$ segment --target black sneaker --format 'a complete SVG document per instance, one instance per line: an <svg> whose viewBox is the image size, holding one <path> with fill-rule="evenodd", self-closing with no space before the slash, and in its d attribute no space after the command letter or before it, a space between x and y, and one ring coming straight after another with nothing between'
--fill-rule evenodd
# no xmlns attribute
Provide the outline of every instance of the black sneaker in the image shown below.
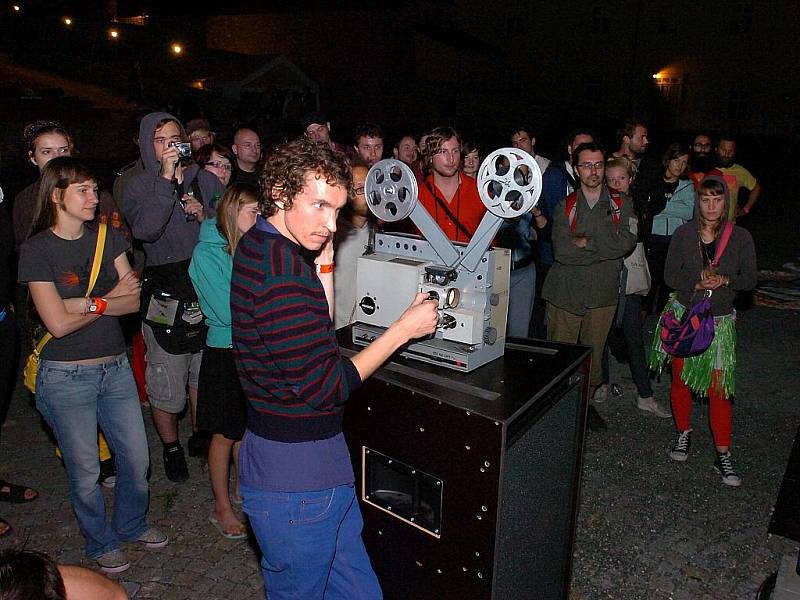
<svg viewBox="0 0 800 600"><path fill-rule="evenodd" d="M100 469L99 482L103 487L110 488L114 488L116 483L116 475L117 475L114 457L113 456L108 459L100 461Z"/></svg>
<svg viewBox="0 0 800 600"><path fill-rule="evenodd" d="M164 448L163 455L165 474L170 481L177 482L183 482L189 479L189 473L183 449L178 443L176 445Z"/></svg>
<svg viewBox="0 0 800 600"><path fill-rule="evenodd" d="M730 452L722 453L717 452L717 457L714 464L714 468L720 473L723 483L730 486L736 487L740 486L742 482L741 479L735 471L732 464L732 460Z"/></svg>
<svg viewBox="0 0 800 600"><path fill-rule="evenodd" d="M596 431L608 429L606 422L594 406L590 404L588 408L587 417L587 424L588 428L592 431Z"/></svg>
<svg viewBox="0 0 800 600"><path fill-rule="evenodd" d="M691 436L692 430L690 429L679 433L675 443L670 451L669 455L672 460L683 462L687 460L689 451L691 444Z"/></svg>
<svg viewBox="0 0 800 600"><path fill-rule="evenodd" d="M191 435L187 441L187 449L190 457L199 457L203 458L207 457L209 447L211 439L211 434L206 431L196 431Z"/></svg>

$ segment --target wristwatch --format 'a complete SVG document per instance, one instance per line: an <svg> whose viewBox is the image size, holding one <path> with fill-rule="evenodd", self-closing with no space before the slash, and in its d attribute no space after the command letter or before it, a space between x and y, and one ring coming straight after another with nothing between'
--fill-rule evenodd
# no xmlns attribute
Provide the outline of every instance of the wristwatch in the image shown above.
<svg viewBox="0 0 800 600"><path fill-rule="evenodd" d="M107 302L104 298L98 297L91 297L88 306L88 312L91 314L98 314L102 315L105 311L107 307Z"/></svg>

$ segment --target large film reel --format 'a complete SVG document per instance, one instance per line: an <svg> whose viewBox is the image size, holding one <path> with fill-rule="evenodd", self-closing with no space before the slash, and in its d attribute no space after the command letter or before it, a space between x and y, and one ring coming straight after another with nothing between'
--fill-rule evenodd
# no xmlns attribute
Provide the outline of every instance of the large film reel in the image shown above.
<svg viewBox="0 0 800 600"><path fill-rule="evenodd" d="M399 221L409 216L417 203L418 195L418 185L415 175L407 165L401 161L389 157L376 163L370 168L365 184L365 195L371 212L380 219L387 222Z"/></svg>
<svg viewBox="0 0 800 600"><path fill-rule="evenodd" d="M513 148L501 148L493 152L486 157L479 168L477 180L480 197L485 206L492 214L505 219L517 217L531 210L538 201L542 186L542 173L537 163L527 152Z"/></svg>

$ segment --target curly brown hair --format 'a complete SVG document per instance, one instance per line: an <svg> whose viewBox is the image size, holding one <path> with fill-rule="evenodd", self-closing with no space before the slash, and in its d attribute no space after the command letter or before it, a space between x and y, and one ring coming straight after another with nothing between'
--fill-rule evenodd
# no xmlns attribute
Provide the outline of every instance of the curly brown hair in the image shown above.
<svg viewBox="0 0 800 600"><path fill-rule="evenodd" d="M280 207L286 210L291 209L293 199L305 188L307 175L311 174L324 179L328 185L342 187L348 191L348 201L353 196L351 167L348 158L343 153L335 151L325 145L318 144L303 137L279 145L269 152L259 179L261 190L260 208L265 217L274 215ZM283 205L279 207L276 201Z"/></svg>

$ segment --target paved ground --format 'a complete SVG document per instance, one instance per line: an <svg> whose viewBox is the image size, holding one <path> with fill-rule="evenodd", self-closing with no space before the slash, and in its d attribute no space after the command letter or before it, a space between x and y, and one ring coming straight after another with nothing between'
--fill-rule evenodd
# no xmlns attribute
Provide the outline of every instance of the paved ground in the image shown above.
<svg viewBox="0 0 800 600"><path fill-rule="evenodd" d="M640 414L630 403L635 394L625 366L612 363L612 378L622 386L623 398L611 398L602 409L610 423L609 431L588 436L574 564L573 599L713 599L753 598L763 578L776 569L782 555L796 550L796 544L766 535L766 529L800 417L797 395L797 356L800 350L800 321L796 312L757 307L740 315L739 393L735 408L734 456L745 483L739 490L723 486L711 466L713 456L704 407L697 407L695 423L696 433L690 461L682 464L672 462L666 454L673 434L671 422ZM206 520L212 503L204 460L190 459L191 481L175 485L164 478L155 432L146 413L152 458L150 521L168 531L173 543L155 553L127 547L134 566L119 578L130 585L135 598L192 599L246 599L263 597L255 553L247 541L232 542L222 539ZM1 475L13 481L26 482L40 489L41 499L25 505L0 504L0 514L14 525L16 534L0 542L0 547L23 545L46 551L62 562L88 564L82 553L83 543L68 501L66 476L26 392L18 389L0 440ZM655 385L660 397L666 397L667 377Z"/></svg>

